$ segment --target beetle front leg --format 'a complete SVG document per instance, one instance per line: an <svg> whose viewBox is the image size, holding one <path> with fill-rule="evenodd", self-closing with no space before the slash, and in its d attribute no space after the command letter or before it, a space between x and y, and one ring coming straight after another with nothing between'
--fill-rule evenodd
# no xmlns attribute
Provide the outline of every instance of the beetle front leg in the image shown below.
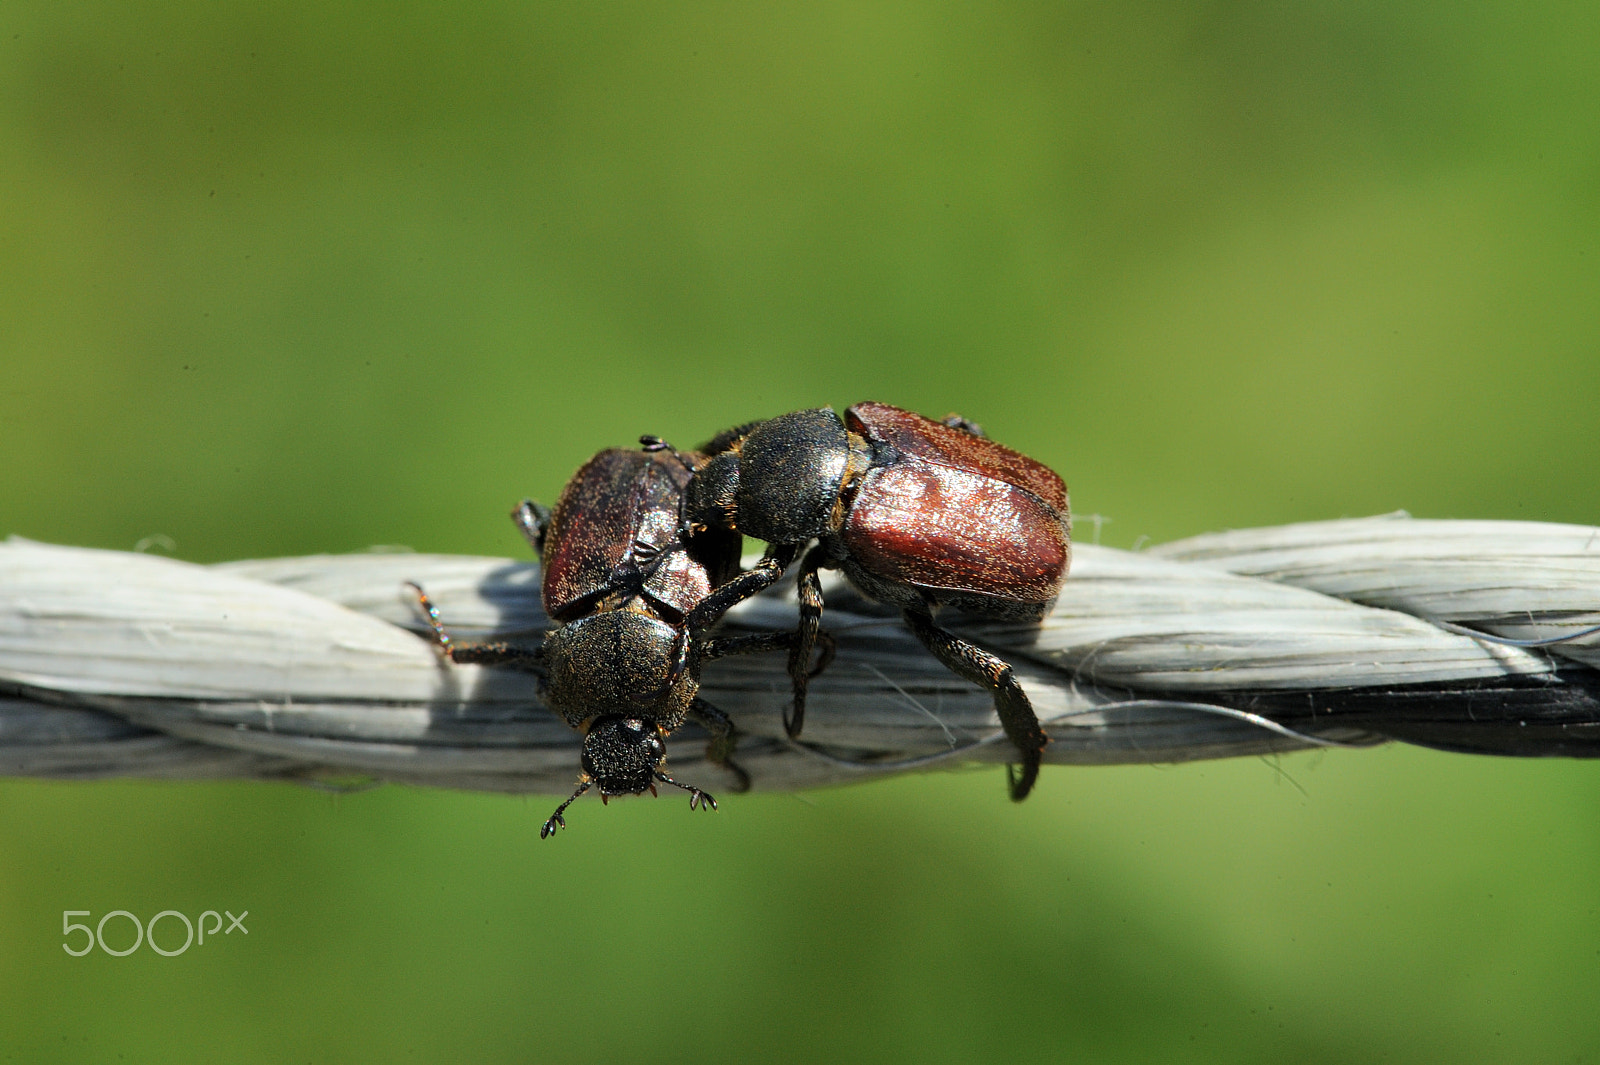
<svg viewBox="0 0 1600 1065"><path fill-rule="evenodd" d="M712 736L706 750L707 760L730 771L735 777L734 791L743 792L750 790L751 781L747 772L731 759L737 743L736 730L727 715L702 698L696 697L692 702L688 711L689 716L708 729Z"/></svg>
<svg viewBox="0 0 1600 1065"><path fill-rule="evenodd" d="M408 581L403 585L412 592L432 632L432 641L441 653L457 664L507 665L543 677L547 671L542 647L530 648L515 646L504 642L469 644L458 644L450 635L440 619L439 611L428 594L417 583Z"/></svg>
<svg viewBox="0 0 1600 1065"><path fill-rule="evenodd" d="M928 612L913 607L903 611L904 620L915 636L948 668L965 679L991 690L1002 726L1022 757L1020 775L1007 766L1011 799L1019 802L1027 797L1038 777L1044 748L1048 740L1025 692L1016 680L1008 663L937 626Z"/></svg>
<svg viewBox="0 0 1600 1065"><path fill-rule="evenodd" d="M671 455L674 460L682 467L691 473L696 472L696 464L660 437L648 434L640 437L639 441L643 451L647 453L664 452Z"/></svg>
<svg viewBox="0 0 1600 1065"><path fill-rule="evenodd" d="M547 670L542 647L528 648L501 642L473 644L454 644L449 651L450 659L457 664L502 665L544 677Z"/></svg>
<svg viewBox="0 0 1600 1065"><path fill-rule="evenodd" d="M795 647L799 637L795 631L765 632L712 638L699 641L696 647L700 660L704 661L739 654L757 653L775 650L790 650ZM815 663L807 672L812 679L822 673L835 657L837 642L830 632L818 631L815 642L819 649Z"/></svg>
<svg viewBox="0 0 1600 1065"><path fill-rule="evenodd" d="M798 545L771 545L755 566L718 587L696 605L685 618L685 626L692 632L699 632L711 626L735 605L759 593L778 581L798 554Z"/></svg>

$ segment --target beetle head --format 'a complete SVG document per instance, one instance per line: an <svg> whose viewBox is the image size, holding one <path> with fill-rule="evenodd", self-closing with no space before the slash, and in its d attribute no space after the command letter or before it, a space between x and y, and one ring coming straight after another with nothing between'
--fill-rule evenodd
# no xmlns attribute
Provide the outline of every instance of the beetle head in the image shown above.
<svg viewBox="0 0 1600 1065"><path fill-rule="evenodd" d="M698 788L675 780L661 769L666 754L662 728L648 719L605 716L596 721L585 737L582 755L583 776L573 794L557 808L541 829L541 838L548 838L565 825L564 811L593 786L598 786L603 801L614 795L642 793L647 790L654 794L657 782L689 791L691 809L717 809L715 798Z"/></svg>
<svg viewBox="0 0 1600 1065"><path fill-rule="evenodd" d="M660 772L666 753L662 731L654 720L607 716L597 719L584 738L581 760L582 770L599 788L603 798L625 794L637 794L651 789Z"/></svg>

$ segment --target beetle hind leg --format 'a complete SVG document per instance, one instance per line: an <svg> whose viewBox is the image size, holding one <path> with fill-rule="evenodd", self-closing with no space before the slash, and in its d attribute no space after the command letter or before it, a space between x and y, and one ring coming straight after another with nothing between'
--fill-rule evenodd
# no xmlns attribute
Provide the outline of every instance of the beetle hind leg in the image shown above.
<svg viewBox="0 0 1600 1065"><path fill-rule="evenodd" d="M1049 741L1025 692L1016 680L1008 663L937 626L928 612L914 608L903 610L904 620L913 633L945 666L964 678L991 691L1002 726L1021 756L1020 771L1008 766L1008 782L1011 799L1019 802L1026 798L1037 780L1042 760L1042 750Z"/></svg>
<svg viewBox="0 0 1600 1065"><path fill-rule="evenodd" d="M818 571L827 561L828 555L820 545L811 549L802 561L798 574L799 625L793 636L787 666L792 685L793 701L790 713L785 715L784 724L790 738L799 738L803 727L810 678L821 672L833 658L833 640L820 631L823 602ZM820 641L822 645L822 654L816 666L812 667L812 658Z"/></svg>

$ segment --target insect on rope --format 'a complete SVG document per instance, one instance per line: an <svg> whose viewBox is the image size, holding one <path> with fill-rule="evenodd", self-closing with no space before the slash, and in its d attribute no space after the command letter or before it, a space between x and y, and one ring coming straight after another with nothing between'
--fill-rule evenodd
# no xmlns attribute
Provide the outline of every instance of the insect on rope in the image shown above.
<svg viewBox="0 0 1600 1065"><path fill-rule="evenodd" d="M1017 748L1001 727L992 693L950 673L888 607L824 569L816 574L837 657L808 682L802 740L791 740L794 683L787 662L798 618L790 579L736 603L709 632L687 623L699 585L669 613L663 606L708 560L685 551L672 507L642 541L667 545L633 576L586 598L585 572L567 567L577 611L548 618L538 589L549 577L537 562L392 553L261 560L202 566L150 555L7 541L0 544L0 764L9 775L62 779L116 777L408 782L455 788L570 795L586 739L550 710L553 676L520 668L444 663L409 580L424 588L453 642L541 647L546 632L612 611L671 648L654 652L663 692L683 686L733 724L739 745L688 712L672 732L672 777L697 784L786 791L935 766L1016 760ZM1448 749L1517 755L1589 757L1600 751L1600 529L1529 522L1427 521L1394 516L1214 533L1136 553L1080 544L1056 606L1037 624L946 610L938 620L951 634L1006 660L1050 739L1040 761L1057 765L1165 762L1400 740ZM670 456L631 450L615 461L645 492L681 490L684 469ZM715 654L718 643L750 637L784 653Z"/></svg>

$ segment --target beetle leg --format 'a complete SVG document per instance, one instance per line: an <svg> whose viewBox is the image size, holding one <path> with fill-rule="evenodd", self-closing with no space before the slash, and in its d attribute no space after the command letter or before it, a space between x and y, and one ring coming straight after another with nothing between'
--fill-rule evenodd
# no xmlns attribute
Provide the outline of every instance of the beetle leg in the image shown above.
<svg viewBox="0 0 1600 1065"><path fill-rule="evenodd" d="M709 761L726 769L735 777L735 792L748 792L751 783L748 773L731 759L737 742L736 730L727 715L702 698L695 697L688 710L688 715L708 729L712 736L706 750L706 756Z"/></svg>
<svg viewBox="0 0 1600 1065"><path fill-rule="evenodd" d="M793 645L793 632L762 632L702 639L695 644L695 653L699 662L736 655L788 649Z"/></svg>
<svg viewBox="0 0 1600 1065"><path fill-rule="evenodd" d="M701 640L697 645L698 656L702 661L739 654L756 653L773 650L790 650L799 639L796 632L763 632ZM837 641L828 631L818 631L816 639L819 649L815 662L808 671L808 676L814 678L824 671L835 657Z"/></svg>
<svg viewBox="0 0 1600 1065"><path fill-rule="evenodd" d="M1028 697L1013 675L1010 664L937 626L926 609L908 608L903 611L904 620L913 633L945 666L964 678L991 690L1002 726L1022 756L1020 774L1007 767L1011 798L1016 802L1025 799L1034 785L1040 769L1042 750L1048 742Z"/></svg>
<svg viewBox="0 0 1600 1065"><path fill-rule="evenodd" d="M453 641L441 621L438 609L421 586L411 581L405 581L402 586L412 592L431 630L434 644L445 655L450 655Z"/></svg>
<svg viewBox="0 0 1600 1065"><path fill-rule="evenodd" d="M559 806L550 819L542 826L540 834L542 839L548 838L555 833L558 828L566 828L563 813L571 804L591 787L593 781L582 779L575 793Z"/></svg>
<svg viewBox="0 0 1600 1065"><path fill-rule="evenodd" d="M823 605L818 570L827 560L827 552L819 545L808 552L801 565L798 577L799 623L789 655L788 669L793 691L793 703L790 714L785 715L785 728L790 738L798 738L803 727L809 679L815 673L810 669L812 655L820 636L820 625ZM832 649L825 643L821 662L815 672L819 672L832 659Z"/></svg>
<svg viewBox="0 0 1600 1065"><path fill-rule="evenodd" d="M542 647L531 648L519 647L502 642L471 644L456 643L440 621L439 611L425 591L417 584L408 581L403 585L413 592L432 631L433 643L445 655L458 664L506 665L543 676L546 671Z"/></svg>
<svg viewBox="0 0 1600 1065"><path fill-rule="evenodd" d="M956 413L951 413L942 420L943 425L964 431L976 437L986 438L984 431L980 425L967 419Z"/></svg>
<svg viewBox="0 0 1600 1065"><path fill-rule="evenodd" d="M531 500L524 500L512 513L512 519L536 554L542 555L544 541L552 517L549 509Z"/></svg>
<svg viewBox="0 0 1600 1065"><path fill-rule="evenodd" d="M698 603L685 618L685 624L691 632L697 632L709 627L721 618L726 611L738 603L759 593L779 580L798 553L799 545L770 545L760 561L755 566L723 584Z"/></svg>
<svg viewBox="0 0 1600 1065"><path fill-rule="evenodd" d="M717 803L713 796L696 787L678 781L658 770L654 775L656 780L678 787L690 792L690 804L691 810L698 808L708 810L717 810Z"/></svg>
<svg viewBox="0 0 1600 1065"><path fill-rule="evenodd" d="M547 671L542 647L528 648L501 642L473 644L455 644L449 651L451 660L457 664L502 665L543 676Z"/></svg>

